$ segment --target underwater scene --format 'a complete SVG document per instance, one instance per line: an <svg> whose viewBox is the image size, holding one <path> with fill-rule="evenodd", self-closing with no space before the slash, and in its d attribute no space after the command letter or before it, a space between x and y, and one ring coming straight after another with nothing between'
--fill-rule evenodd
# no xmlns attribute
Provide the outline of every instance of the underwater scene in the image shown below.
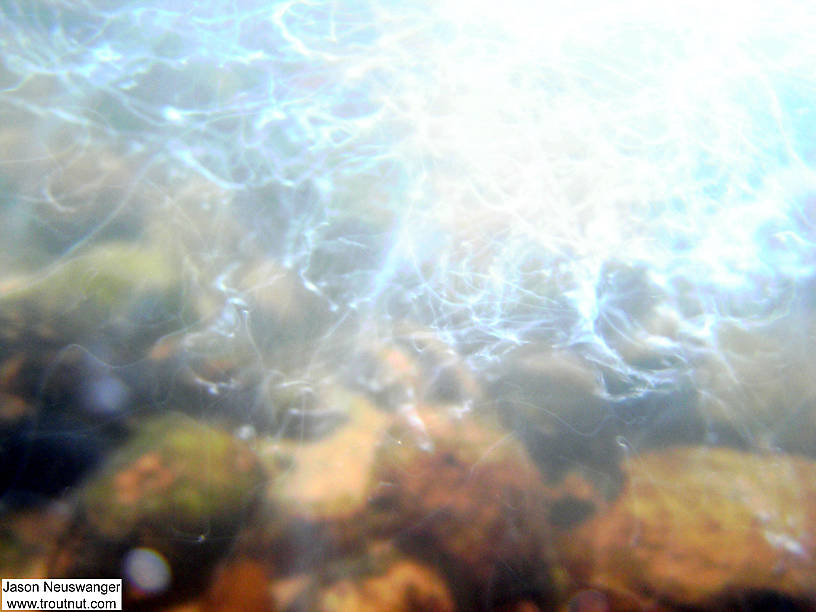
<svg viewBox="0 0 816 612"><path fill-rule="evenodd" d="M0 579L121 579L124 610L182 612L497 611L816 611L816 5L806 1L758 2L406 0L0 0Z"/></svg>

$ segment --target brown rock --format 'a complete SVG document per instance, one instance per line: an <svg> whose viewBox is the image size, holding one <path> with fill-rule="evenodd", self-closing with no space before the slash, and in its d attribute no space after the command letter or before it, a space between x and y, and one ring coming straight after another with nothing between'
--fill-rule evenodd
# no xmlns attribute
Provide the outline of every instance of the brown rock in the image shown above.
<svg viewBox="0 0 816 612"><path fill-rule="evenodd" d="M394 536L405 549L440 566L456 586L461 606L468 609L485 609L518 598L519 594L533 594L538 601L550 601L555 589L550 568L550 547L546 493L538 471L513 435L478 421L472 416L461 418L449 415L443 409L425 410L408 415L389 430L378 453L370 498L371 520L383 533Z"/></svg>
<svg viewBox="0 0 816 612"><path fill-rule="evenodd" d="M627 485L611 509L562 539L562 548L572 575L580 585L592 585L611 596L612 600L712 609L741 605L760 607L781 602L816 607L816 463L800 458L776 455L757 455L726 449L683 447L633 457L627 466ZM612 609L631 607L612 605Z"/></svg>

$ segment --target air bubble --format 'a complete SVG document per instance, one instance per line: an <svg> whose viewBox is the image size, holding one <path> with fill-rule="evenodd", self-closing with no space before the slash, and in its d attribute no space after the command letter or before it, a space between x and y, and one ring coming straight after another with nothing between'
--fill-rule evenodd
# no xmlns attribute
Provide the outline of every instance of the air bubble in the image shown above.
<svg viewBox="0 0 816 612"><path fill-rule="evenodd" d="M124 575L137 590L148 595L157 595L166 591L171 583L171 570L165 558L158 552L149 548L134 548L126 554L123 564Z"/></svg>

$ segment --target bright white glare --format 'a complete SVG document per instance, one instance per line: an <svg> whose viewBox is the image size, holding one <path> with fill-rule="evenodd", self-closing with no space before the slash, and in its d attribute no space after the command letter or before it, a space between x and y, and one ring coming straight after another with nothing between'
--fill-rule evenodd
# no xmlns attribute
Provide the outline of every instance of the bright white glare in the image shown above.
<svg viewBox="0 0 816 612"><path fill-rule="evenodd" d="M798 281L816 273L813 204L816 119L816 5L809 1L757 2L581 1L562 3L521 0L390 0L339 2L227 0L193 4L144 2L137 8L105 2L106 12L70 11L11 0L4 11L20 23L4 40L4 61L17 85L36 75L53 75L55 90L35 110L38 125L78 126L111 140L111 149L137 150L223 190L226 216L232 199L257 203L259 220L269 213L277 233L272 245L257 236L259 251L273 254L315 294L332 297L334 309L369 307L422 321L453 341L518 344L542 334L555 345L607 343L600 328L606 303L615 302L614 270L642 270L642 279L683 322L688 337L707 337L717 316L762 314ZM347 256L350 243L333 226L351 220L389 243L359 249L374 260L321 268L316 252ZM27 105L11 87L0 98L14 108ZM641 322L629 319L626 334L638 336Z"/></svg>
<svg viewBox="0 0 816 612"><path fill-rule="evenodd" d="M427 41L425 83L406 82L403 96L390 100L416 126L411 154L435 160L429 176L432 215L461 239L502 235L521 236L552 253L566 253L589 271L608 259L647 263L660 270L705 272L704 282L731 288L748 282L766 258L758 239L763 227L783 216L797 194L789 191L774 199L764 186L780 170L793 167L814 188L809 160L801 158L780 107L780 87L772 81L792 74L803 80L814 76L816 48L803 42L815 13L805 4L789 4L784 9L764 3L581 2L576 4L446 0L439 14L451 24L448 39ZM517 257L498 242L489 250L495 258ZM674 243L687 244L681 253Z"/></svg>

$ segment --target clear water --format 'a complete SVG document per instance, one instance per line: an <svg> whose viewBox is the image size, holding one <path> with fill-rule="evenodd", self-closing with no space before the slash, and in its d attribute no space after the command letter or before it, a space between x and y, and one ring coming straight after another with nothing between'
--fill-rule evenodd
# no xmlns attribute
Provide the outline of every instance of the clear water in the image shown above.
<svg viewBox="0 0 816 612"><path fill-rule="evenodd" d="M27 397L8 374L3 392L31 403L66 402L82 411L81 424L56 422L56 457L93 454L93 466L120 442L81 438L96 419L131 420L169 408L165 397L144 392L145 364L170 343L180 355L172 367L194 372L202 406L183 410L223 419L243 437L291 438L287 402L262 399L291 387L305 408L292 412L301 428L313 398L338 385L371 395L383 410L409 413L424 403L456 404L460 414L493 415L557 476L575 466L592 470L659 448L681 445L816 457L816 370L810 352L816 333L816 174L816 10L808 3L578 3L566 9L533 2L341 2L2 0L0 4L0 259L5 312L32 288L38 292L104 245L128 243L168 256L186 305L168 310L143 297L163 282L136 281L128 307L98 333L67 334L65 350L83 353L81 383L49 401L49 383L35 380ZM81 460L75 474L43 487L16 480L6 497L68 499L89 473ZM383 374L383 349L397 347L416 361L417 374ZM7 407L3 430L9 447L24 453L17 416ZM334 432L344 410L331 407L314 417L318 431ZM19 347L6 335L4 359L40 349L31 339ZM453 368L460 374L454 390L432 382ZM69 310L81 289L43 309ZM442 357L422 361L432 344ZM27 318L22 327L33 333L39 322ZM34 467L22 479L45 477Z"/></svg>

